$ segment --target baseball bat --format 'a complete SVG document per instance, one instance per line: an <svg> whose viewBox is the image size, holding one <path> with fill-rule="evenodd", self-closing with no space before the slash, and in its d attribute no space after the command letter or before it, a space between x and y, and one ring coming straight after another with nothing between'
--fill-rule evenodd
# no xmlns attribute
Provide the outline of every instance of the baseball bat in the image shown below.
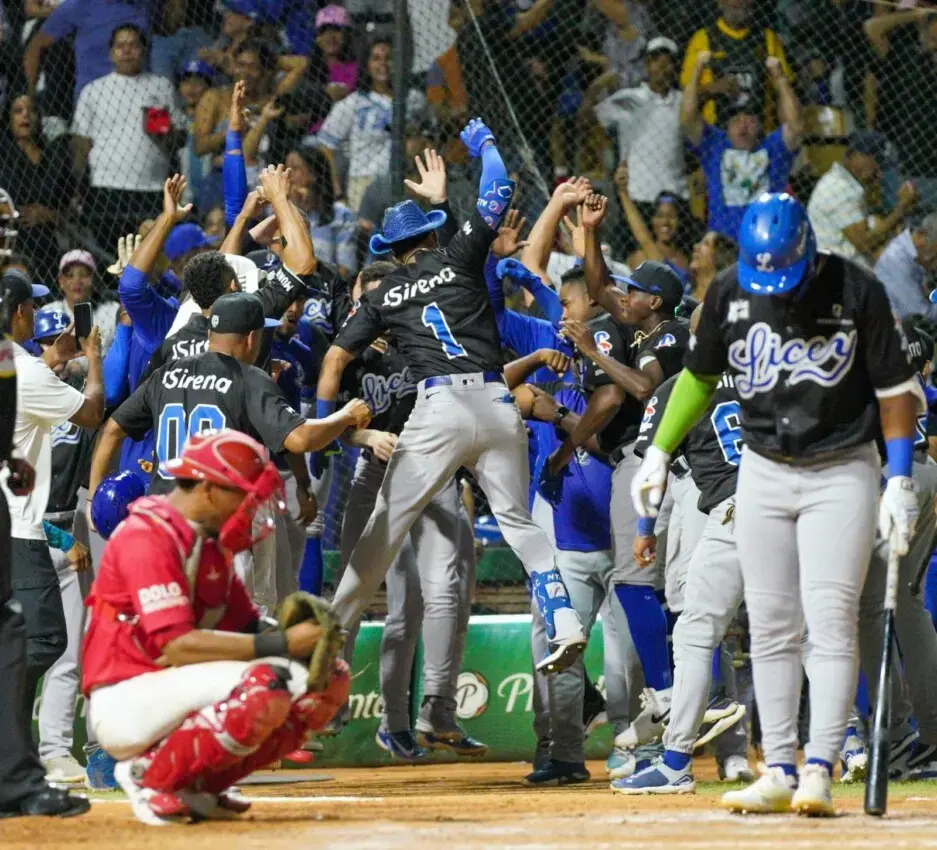
<svg viewBox="0 0 937 850"><path fill-rule="evenodd" d="M869 770L865 793L864 809L866 814L880 817L887 812L887 803L890 745L889 736L891 713L890 671L893 660L894 632L894 622L897 597L899 557L893 544L889 551L885 588L881 664L879 672L874 715L869 748Z"/></svg>

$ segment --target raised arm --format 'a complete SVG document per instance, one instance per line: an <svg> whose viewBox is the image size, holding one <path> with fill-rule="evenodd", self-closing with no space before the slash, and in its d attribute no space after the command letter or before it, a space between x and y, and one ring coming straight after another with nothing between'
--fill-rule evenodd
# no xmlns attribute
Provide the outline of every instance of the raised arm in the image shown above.
<svg viewBox="0 0 937 850"><path fill-rule="evenodd" d="M258 217L268 202L262 190L258 189L249 193L231 225L219 249L222 253L241 254L245 236L249 230L251 225Z"/></svg>
<svg viewBox="0 0 937 850"><path fill-rule="evenodd" d="M307 220L290 200L290 171L281 165L267 167L260 176L261 185L274 210L283 242L281 257L282 263L296 275L308 275L315 272L317 264L312 240Z"/></svg>
<svg viewBox="0 0 937 850"><path fill-rule="evenodd" d="M193 152L198 156L214 155L223 152L225 143L226 130L215 130L219 111L218 94L215 89L208 89L200 99L196 107L192 131L193 147Z"/></svg>
<svg viewBox="0 0 937 850"><path fill-rule="evenodd" d="M542 279L547 277L547 267L559 225L569 210L582 203L591 191L591 185L587 177L575 177L561 184L555 189L549 202L535 223L529 234L521 259L524 265Z"/></svg>
<svg viewBox="0 0 937 850"><path fill-rule="evenodd" d="M704 131L704 123L699 106L699 95L700 79L711 57L710 51L703 51L698 54L695 66L684 89L680 107L680 125L684 135L694 146L699 145Z"/></svg>
<svg viewBox="0 0 937 850"><path fill-rule="evenodd" d="M782 127L784 143L788 150L793 152L800 148L804 130L802 111L800 102L789 79L784 73L779 59L775 57L769 57L766 61L768 72L778 95L778 114Z"/></svg>
<svg viewBox="0 0 937 850"><path fill-rule="evenodd" d="M601 248L598 232L607 213L608 198L593 192L579 209L580 219L584 232L584 272L589 296L618 321L623 324L627 324L627 317L622 309L621 292L614 284Z"/></svg>
<svg viewBox="0 0 937 850"><path fill-rule="evenodd" d="M478 191L477 210L491 231L498 230L509 209L514 194L515 184L510 178L506 167L490 130L480 119L476 118L471 120L459 135L472 158L481 158L482 168Z"/></svg>
<svg viewBox="0 0 937 850"><path fill-rule="evenodd" d="M226 226L231 228L243 206L248 193L246 169L242 140L244 119L243 114L243 102L245 94L245 83L239 80L233 86L229 115L228 128L225 135L225 148L222 173Z"/></svg>
<svg viewBox="0 0 937 850"><path fill-rule="evenodd" d="M889 36L894 29L904 26L917 23L931 11L928 7L919 7L910 10L897 12L870 17L863 24L864 31L873 49L880 58L886 58L890 49Z"/></svg>
<svg viewBox="0 0 937 850"><path fill-rule="evenodd" d="M629 193L628 186L629 174L627 161L622 161L615 172L614 179L620 203L625 214L628 227L632 235L638 244L646 260L663 261L663 257L643 216Z"/></svg>

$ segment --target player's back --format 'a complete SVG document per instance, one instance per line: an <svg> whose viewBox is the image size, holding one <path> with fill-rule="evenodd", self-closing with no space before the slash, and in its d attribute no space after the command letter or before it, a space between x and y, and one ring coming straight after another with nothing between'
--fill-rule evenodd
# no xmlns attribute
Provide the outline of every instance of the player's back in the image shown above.
<svg viewBox="0 0 937 850"><path fill-rule="evenodd" d="M741 406L732 376L724 374L720 380L707 410L687 436L684 446L684 454L689 464L694 481L701 492L698 508L706 514L725 499L734 494L743 444L741 428Z"/></svg>

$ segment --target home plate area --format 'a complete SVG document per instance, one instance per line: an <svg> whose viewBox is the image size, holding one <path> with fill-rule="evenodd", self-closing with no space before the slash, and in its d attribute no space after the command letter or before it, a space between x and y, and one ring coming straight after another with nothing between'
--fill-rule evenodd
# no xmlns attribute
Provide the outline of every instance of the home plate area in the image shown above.
<svg viewBox="0 0 937 850"><path fill-rule="evenodd" d="M626 798L609 791L602 762L588 763L594 780L581 786L531 791L519 782L529 768L519 763L458 763L378 768L326 769L312 781L290 782L290 770L278 773L286 782L244 785L243 793L255 803L243 820L153 828L137 824L121 794L99 794L89 816L69 821L25 819L3 821L0 831L0 846L42 850L80 845L167 850L318 847L354 850L526 848L544 850L575 848L683 848L723 850L727 848L876 848L937 848L937 782L891 784L887 817L873 820L862 813L863 786L838 786L835 796L841 816L831 819L809 819L791 815L737 817L719 810L719 794L731 787L716 781L714 763L704 758L695 763L699 792L691 796Z"/></svg>

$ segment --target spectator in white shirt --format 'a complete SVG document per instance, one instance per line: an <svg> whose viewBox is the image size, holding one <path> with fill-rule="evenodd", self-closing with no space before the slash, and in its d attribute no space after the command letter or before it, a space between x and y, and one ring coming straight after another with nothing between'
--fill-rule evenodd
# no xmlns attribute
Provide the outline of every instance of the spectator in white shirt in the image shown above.
<svg viewBox="0 0 937 850"><path fill-rule="evenodd" d="M85 213L101 248L110 248L122 234L135 231L140 220L157 216L162 206L162 187L169 174L171 159L186 125L184 112L178 107L172 81L144 72L146 53L146 37L139 27L130 24L117 27L110 37L110 55L115 71L86 85L78 99L72 126L75 161L81 171L89 163L91 191Z"/></svg>
<svg viewBox="0 0 937 850"><path fill-rule="evenodd" d="M393 98L391 67L392 50L390 41L382 39L371 43L357 91L333 106L317 136L321 148L331 160L336 201L345 201L350 209L357 211L365 190L377 176L390 170L391 137ZM408 116L426 107L425 95L412 89L406 94ZM348 161L347 188L342 185L333 152L341 149Z"/></svg>
<svg viewBox="0 0 937 850"><path fill-rule="evenodd" d="M31 710L38 681L64 651L67 644L66 626L57 575L51 559L43 522L50 491L51 474L52 430L68 420L82 427L96 428L103 419L105 402L98 334L95 328L88 339L80 341L90 363L84 394L58 379L51 369L75 356L74 337L65 333L39 358L32 357L23 346L34 334L34 299L48 295L48 288L32 285L26 276L17 271L6 271L0 279L0 292L3 298L7 325L3 330L12 339L17 376L14 450L35 469L35 487L28 496L17 496L2 482L10 513L13 597L22 605L27 637L27 681L26 696Z"/></svg>
<svg viewBox="0 0 937 850"><path fill-rule="evenodd" d="M633 88L622 89L599 103L595 109L596 117L605 127L617 129L620 159L628 163L628 191L631 198L640 204L651 205L663 191L688 199L688 187L685 170L684 149L679 120L681 95L675 85L679 50L670 38L656 37L648 43L644 54L648 80Z"/></svg>
<svg viewBox="0 0 937 850"><path fill-rule="evenodd" d="M898 202L893 212L871 224L867 206L867 193L879 185L887 150L887 141L882 134L868 130L852 133L843 162L834 164L818 182L809 200L807 211L817 239L818 249L839 254L871 268L879 249L894 235L916 203L917 193L913 184L909 180L898 189Z"/></svg>

